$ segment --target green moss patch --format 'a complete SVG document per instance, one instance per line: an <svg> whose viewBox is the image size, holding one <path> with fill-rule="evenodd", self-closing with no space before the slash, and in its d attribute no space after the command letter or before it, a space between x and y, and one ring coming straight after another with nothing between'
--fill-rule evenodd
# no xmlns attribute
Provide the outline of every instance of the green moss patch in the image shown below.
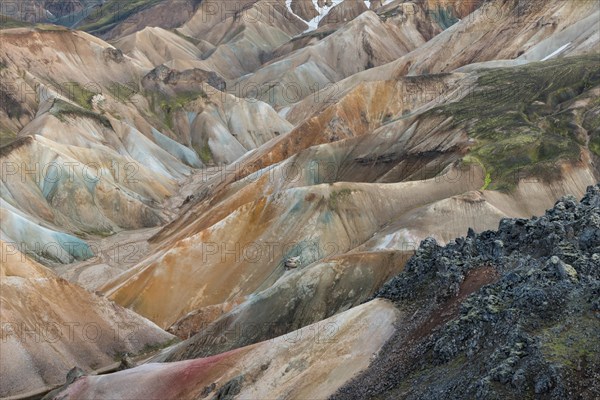
<svg viewBox="0 0 600 400"><path fill-rule="evenodd" d="M200 158L203 164L208 165L213 163L214 159L214 157L211 149L207 142L201 146L193 146L194 149Z"/></svg>
<svg viewBox="0 0 600 400"><path fill-rule="evenodd" d="M78 29L84 30L96 35L105 33L132 15L138 12L151 7L164 1L165 0L131 0L125 2L121 0L109 0L97 9L82 22Z"/></svg>
<svg viewBox="0 0 600 400"><path fill-rule="evenodd" d="M353 190L349 189L341 189L343 190L335 191L331 192L331 193L328 200L328 206L331 210L335 210L339 206L340 202L347 198L348 197L353 193Z"/></svg>
<svg viewBox="0 0 600 400"><path fill-rule="evenodd" d="M100 86L94 85L88 85L84 86L77 82L68 82L60 83L50 80L50 87L72 102L77 104L78 106L87 110L92 110L92 98L103 91Z"/></svg>
<svg viewBox="0 0 600 400"><path fill-rule="evenodd" d="M470 160L480 161L490 175L489 189L511 190L519 179L534 175L538 178L552 180L556 175L556 162L563 160L575 160L579 158L581 142L577 137L573 124L573 114L567 111L565 105L575 100L591 88L600 84L600 64L597 56L584 56L530 64L526 66L482 71L474 90L458 102L439 107L429 112L430 116L442 114L453 117L453 128L464 130L477 142L470 150ZM600 141L594 138L589 146L592 151L599 152Z"/></svg>
<svg viewBox="0 0 600 400"><path fill-rule="evenodd" d="M16 138L16 134L13 132L6 130L0 129L0 147L6 146L7 145L13 142Z"/></svg>
<svg viewBox="0 0 600 400"><path fill-rule="evenodd" d="M559 333L548 330L542 334L545 339L542 345L542 352L547 356L550 361L573 368L576 368L582 359L597 359L600 352L600 344L597 339L598 331L598 323L594 316L578 318L569 325L564 327Z"/></svg>
<svg viewBox="0 0 600 400"><path fill-rule="evenodd" d="M50 111L51 114L63 122L66 122L66 116L79 117L84 118L88 118L93 119L108 128L112 128L111 127L110 121L104 116L92 111L77 106L62 100L56 99Z"/></svg>
<svg viewBox="0 0 600 400"><path fill-rule="evenodd" d="M118 82L115 82L110 85L107 88L109 92L113 97L119 101L124 102L130 100L133 96L139 92L139 87L132 83L122 84Z"/></svg>
<svg viewBox="0 0 600 400"><path fill-rule="evenodd" d="M173 119L176 112L185 110L186 105L195 101L200 98L206 99L208 96L204 91L200 90L201 91L185 92L180 93L173 97L168 97L159 93L151 93L150 95L152 107L158 113L162 114L162 118L165 124L169 129L173 129L174 126Z"/></svg>
<svg viewBox="0 0 600 400"><path fill-rule="evenodd" d="M24 27L30 27L33 25L32 24L14 19L5 15L0 14L0 30Z"/></svg>

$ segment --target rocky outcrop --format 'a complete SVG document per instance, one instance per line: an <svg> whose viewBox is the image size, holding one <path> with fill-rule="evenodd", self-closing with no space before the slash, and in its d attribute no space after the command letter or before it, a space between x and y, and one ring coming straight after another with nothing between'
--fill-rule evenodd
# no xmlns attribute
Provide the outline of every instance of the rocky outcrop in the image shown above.
<svg viewBox="0 0 600 400"><path fill-rule="evenodd" d="M572 197L561 198L544 216L528 219L502 219L497 230L477 234L470 230L466 238L459 238L442 248L432 238L424 241L403 272L384 286L377 295L395 302L405 312L417 311L412 318L407 318L380 356L360 379L340 391L334 398L429 398L434 396L438 398L516 398L526 395L553 398L595 398L600 392L598 384L600 361L596 334L600 328L600 304L597 299L600 286L600 185L590 187L580 204Z"/></svg>
<svg viewBox="0 0 600 400"><path fill-rule="evenodd" d="M180 72L167 67L164 65L160 65L147 74L142 81L142 85L149 90L158 91L165 91L164 85L173 87L174 92L178 89L182 91L193 89L199 90L202 83L206 83L216 89L221 91L226 88L226 83L219 75L212 71L207 71L196 68L187 70Z"/></svg>

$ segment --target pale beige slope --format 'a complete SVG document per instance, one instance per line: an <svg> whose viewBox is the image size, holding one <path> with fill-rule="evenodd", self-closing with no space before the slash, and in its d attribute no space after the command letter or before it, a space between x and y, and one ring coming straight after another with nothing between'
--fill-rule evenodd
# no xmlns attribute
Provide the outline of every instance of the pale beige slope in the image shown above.
<svg viewBox="0 0 600 400"><path fill-rule="evenodd" d="M226 41L228 37L236 35L236 29L245 24L260 23L266 23L280 30L288 35L292 36L304 30L306 24L287 10L284 0L267 1L247 0L240 1L230 0L218 0L206 7L200 7L191 19L180 28L181 32L188 36L196 38L204 38L214 44ZM237 19L233 17L237 10L238 15Z"/></svg>
<svg viewBox="0 0 600 400"><path fill-rule="evenodd" d="M220 71L223 76L230 79L234 79L254 71L262 65L262 57L289 40L291 38L287 34L279 29L261 21L253 23L248 23L232 31L227 31L228 36L232 32L238 32L232 37L225 36L222 42L218 42L215 50L211 52L206 61L210 63L216 71Z"/></svg>
<svg viewBox="0 0 600 400"><path fill-rule="evenodd" d="M204 53L200 61L191 59L187 57L173 60L169 65L180 70L196 67L209 69L217 72L226 79L234 79L258 69L263 62L263 57L289 40L293 36L303 31L304 23L288 11L283 0L273 1L259 1L251 0L241 2L226 0L211 3L206 7L200 7L195 15L178 30L184 35L211 44L215 48Z"/></svg>
<svg viewBox="0 0 600 400"><path fill-rule="evenodd" d="M500 219L510 216L503 213L485 200L480 192L470 192L443 200L415 209L391 223L358 248L355 251L378 251L398 249L405 251L414 251L418 248L421 241L428 237L433 237L439 243L446 243L456 237L465 236L469 228L479 232L496 227Z"/></svg>
<svg viewBox="0 0 600 400"><path fill-rule="evenodd" d="M416 27L416 21L424 16L415 16L404 24L397 26L393 23L382 22L376 14L370 11L364 13L332 34L312 44L285 55L266 64L253 74L241 78L235 83L243 87L258 87L260 91L257 97L262 100L278 106L283 106L294 103L331 84L361 71L388 63L413 50L426 41ZM277 81L277 86L268 84Z"/></svg>
<svg viewBox="0 0 600 400"><path fill-rule="evenodd" d="M196 399L203 396L222 397L237 399L269 399L274 398L325 399L368 366L374 355L378 353L394 331L394 324L401 315L392 304L382 300L375 300L326 320L272 340L208 358L165 364L150 364L104 376L83 377L56 395L55 399L113 399L117 398Z"/></svg>
<svg viewBox="0 0 600 400"><path fill-rule="evenodd" d="M191 42L183 37L172 32L158 27L147 27L142 30L121 38L114 42L115 47L119 48L126 54L136 60L142 65L148 69L175 59L199 59L203 52Z"/></svg>
<svg viewBox="0 0 600 400"><path fill-rule="evenodd" d="M0 354L0 365L2 377L0 381L0 396L13 395L63 383L67 372L75 365L88 371L113 364L117 355L124 352L138 353L147 345L155 345L170 341L173 337L149 321L103 298L93 295L55 275L48 269L27 258L11 245L2 241L2 261L0 265L1 296L0 311L3 325L2 334L2 350Z"/></svg>
<svg viewBox="0 0 600 400"><path fill-rule="evenodd" d="M497 209L506 214L526 218L542 214L554 205L555 200L566 195L571 195L582 198L588 186L596 184L599 179L596 164L592 163L583 155L580 163L574 165L564 164L560 166L561 178L550 182L537 178L524 179L518 184L514 191L509 194L496 191L484 191L483 198Z"/></svg>

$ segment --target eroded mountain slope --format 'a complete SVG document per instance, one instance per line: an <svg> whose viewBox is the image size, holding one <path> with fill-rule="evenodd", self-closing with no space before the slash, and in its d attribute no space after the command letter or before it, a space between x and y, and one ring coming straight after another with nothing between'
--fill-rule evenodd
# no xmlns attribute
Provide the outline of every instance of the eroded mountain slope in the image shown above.
<svg viewBox="0 0 600 400"><path fill-rule="evenodd" d="M2 284L0 313L2 321L2 350L0 354L2 377L0 381L0 396L23 394L38 389L62 384L67 371L76 365L88 372L114 364L122 353L138 353L150 347L171 341L173 337L142 317L107 300L91 293L56 276L53 272L25 256L12 244L2 241L2 261L0 265L0 277Z"/></svg>

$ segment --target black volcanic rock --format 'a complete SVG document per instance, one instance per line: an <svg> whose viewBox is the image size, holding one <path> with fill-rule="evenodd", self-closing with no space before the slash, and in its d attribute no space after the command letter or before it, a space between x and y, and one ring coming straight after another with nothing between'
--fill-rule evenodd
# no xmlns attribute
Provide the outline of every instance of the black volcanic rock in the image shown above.
<svg viewBox="0 0 600 400"><path fill-rule="evenodd" d="M226 86L225 81L219 75L212 71L207 71L197 68L195 68L181 72L170 68L164 65L160 65L148 73L143 79L142 83L145 88L156 89L162 85L166 85L175 89L184 90L180 88L188 90L195 88L199 88L201 83L206 83L218 90L224 90Z"/></svg>
<svg viewBox="0 0 600 400"><path fill-rule="evenodd" d="M543 216L530 219L505 219L500 222L498 231L478 234L472 231L442 248L432 239L426 239L401 273L386 284L376 296L392 300L408 316L367 371L336 393L335 399L383 398L392 399L455 399L459 398L502 399L540 398L555 399L600 399L600 184L589 188L580 204L572 196L561 199Z"/></svg>

